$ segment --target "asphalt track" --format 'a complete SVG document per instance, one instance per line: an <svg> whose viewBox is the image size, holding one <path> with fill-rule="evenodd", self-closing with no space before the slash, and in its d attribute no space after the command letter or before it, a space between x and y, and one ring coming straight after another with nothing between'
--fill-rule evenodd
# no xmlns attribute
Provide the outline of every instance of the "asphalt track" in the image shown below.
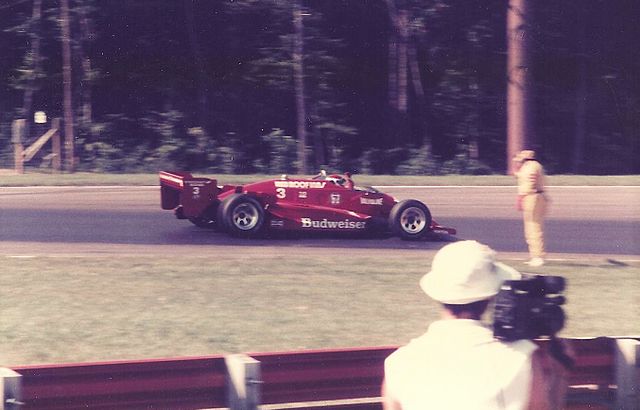
<svg viewBox="0 0 640 410"><path fill-rule="evenodd" d="M159 187L24 187L20 188L0 188L0 255L20 256L41 255L117 255L124 254L171 255L243 253L247 255L277 255L294 251L299 256L319 252L366 254L370 252L414 252L418 250L436 251L452 238L442 237L420 242L407 242L394 238L359 239L339 237L284 237L249 240L235 239L214 231L200 229L183 220L176 220L171 212L159 209ZM573 257L612 257L623 260L640 260L640 187L549 187L548 193L552 201L546 225L547 247L550 259ZM422 200L430 207L435 220L444 225L457 228L459 239L476 239L516 258L526 258L521 217L514 207L514 187L378 187L399 199L410 198Z"/></svg>

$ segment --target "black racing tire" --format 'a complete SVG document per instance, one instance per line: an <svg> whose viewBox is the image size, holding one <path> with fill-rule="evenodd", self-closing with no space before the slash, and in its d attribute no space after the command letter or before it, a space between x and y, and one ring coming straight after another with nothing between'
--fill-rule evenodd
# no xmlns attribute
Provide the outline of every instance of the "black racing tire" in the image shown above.
<svg viewBox="0 0 640 410"><path fill-rule="evenodd" d="M258 236L262 229L265 219L265 214L262 205L255 199L249 195L236 193L229 196L222 202L218 210L218 225L220 229L225 231L233 236L240 237L249 238Z"/></svg>
<svg viewBox="0 0 640 410"><path fill-rule="evenodd" d="M195 218L190 218L188 219L191 223L200 228L207 229L214 229L218 226L215 219L210 219L202 217L193 217Z"/></svg>
<svg viewBox="0 0 640 410"><path fill-rule="evenodd" d="M422 238L431 231L432 216L427 206L420 201L411 199L401 201L394 205L389 215L388 223L392 234L399 237L404 240L417 240Z"/></svg>
<svg viewBox="0 0 640 410"><path fill-rule="evenodd" d="M215 229L218 227L216 215L217 215L217 209L218 207L216 202L215 206L211 206L204 211L201 216L189 218L187 219L196 226L200 228L209 229Z"/></svg>

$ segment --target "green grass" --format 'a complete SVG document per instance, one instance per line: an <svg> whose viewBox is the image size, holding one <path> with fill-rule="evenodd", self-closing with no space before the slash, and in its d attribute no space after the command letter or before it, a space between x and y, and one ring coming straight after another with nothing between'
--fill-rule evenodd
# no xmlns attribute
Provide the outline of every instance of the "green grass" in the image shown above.
<svg viewBox="0 0 640 410"><path fill-rule="evenodd" d="M125 185L129 186L158 185L158 174L123 174L73 173L52 174L38 170L28 170L25 174L17 175L8 169L0 173L0 186L48 186L65 185L69 186L84 185ZM514 185L514 177L504 175L477 176L461 175L437 176L403 176L381 175L355 175L354 179L358 185L429 185L433 186L452 185L486 185L509 186ZM614 176L558 175L548 176L547 184L558 186L576 185L599 186L605 185L626 186L640 186L640 176L636 175ZM209 177L217 177L220 183L231 184L240 184L280 176L268 175L218 175L209 175ZM195 174L199 176L208 176L201 174Z"/></svg>
<svg viewBox="0 0 640 410"><path fill-rule="evenodd" d="M250 264L240 255L231 255L219 260L191 256L187 259L145 256L101 257L67 257L1 258L0 295L0 365L129 359L322 348L391 345L401 344L418 335L438 316L438 306L419 290L418 280L429 268L430 260L418 253L412 255L329 260L324 257L307 256L303 259L291 255L253 257ZM563 336L591 336L640 334L637 319L640 315L640 263L623 264L592 260L587 262L553 262L535 272L562 275L568 277L567 310L569 319ZM512 266L524 270L524 266L517 262Z"/></svg>

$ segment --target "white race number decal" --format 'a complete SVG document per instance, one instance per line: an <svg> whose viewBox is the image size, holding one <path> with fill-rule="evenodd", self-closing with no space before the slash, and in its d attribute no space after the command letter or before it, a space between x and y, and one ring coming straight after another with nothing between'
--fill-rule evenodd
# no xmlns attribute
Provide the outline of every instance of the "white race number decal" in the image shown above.
<svg viewBox="0 0 640 410"><path fill-rule="evenodd" d="M276 194L277 198L282 199L284 199L286 196L286 189L284 188L276 188Z"/></svg>

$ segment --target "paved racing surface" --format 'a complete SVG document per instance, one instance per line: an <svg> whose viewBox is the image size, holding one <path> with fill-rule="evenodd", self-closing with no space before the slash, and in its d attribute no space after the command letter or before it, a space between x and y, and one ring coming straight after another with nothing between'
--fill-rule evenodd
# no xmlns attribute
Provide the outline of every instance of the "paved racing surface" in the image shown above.
<svg viewBox="0 0 640 410"><path fill-rule="evenodd" d="M217 232L198 228L185 220L176 220L171 211L160 210L159 187L26 187L22 188L3 188L0 192L0 255L67 254L172 254L236 252L258 254L290 252L290 247L296 247L297 254L339 249L353 254L381 250L399 252L419 249L436 250L443 246L449 238L417 242L407 242L394 238L354 239L335 237L276 238L251 240L235 239ZM552 187L548 189L552 201L546 227L548 255L565 254L623 255L638 259L640 254L640 187ZM515 198L514 187L380 187L381 191L389 193L399 199L412 198L421 200L428 205L436 221L443 225L457 228L459 239L475 239L488 244L500 252L514 252L526 256L520 215L514 208Z"/></svg>

